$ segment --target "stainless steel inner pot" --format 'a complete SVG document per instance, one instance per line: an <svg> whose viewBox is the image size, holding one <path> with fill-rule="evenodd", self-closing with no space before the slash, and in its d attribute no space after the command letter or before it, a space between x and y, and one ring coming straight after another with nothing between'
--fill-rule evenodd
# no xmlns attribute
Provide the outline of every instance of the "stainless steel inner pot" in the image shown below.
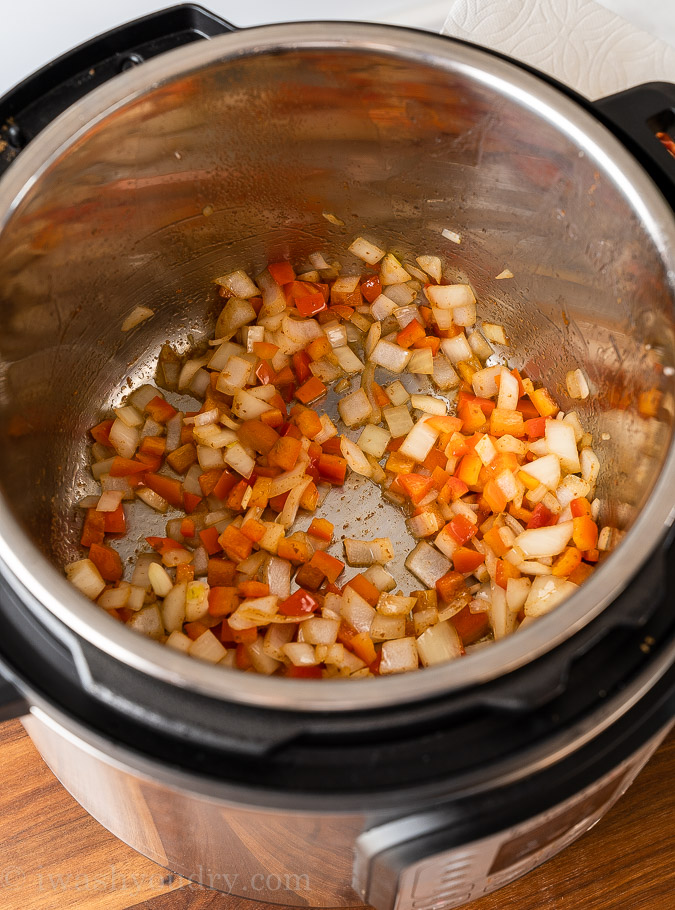
<svg viewBox="0 0 675 910"><path fill-rule="evenodd" d="M674 515L675 459L672 446L675 254L674 216L646 174L613 135L579 105L538 78L486 52L427 34L375 26L321 23L256 29L185 47L125 73L72 106L25 150L0 183L0 424L0 568L8 578L20 581L46 608L99 648L150 674L230 700L294 709L365 707L415 699L493 678L560 643L605 609L644 563ZM360 232L402 255L440 253L450 274L466 274L476 290L483 317L503 323L513 344L508 359L548 386L564 409L577 409L602 461L601 520L628 530L618 549L566 605L519 633L463 660L410 676L351 684L270 679L202 665L123 628L71 588L58 566L76 553L80 522L75 503L88 490L86 431L127 389L152 377L160 346L168 341L184 349L206 337L217 311L212 278L236 267L259 269L268 261L288 256L297 261L318 248L341 258L351 239ZM352 536L382 535L401 520L392 510L369 517L356 496L347 514L336 493L326 509L350 522ZM581 403L567 398L564 374L578 365L590 379L592 397ZM156 316L126 335L119 330L124 317L139 303L153 308ZM639 394L654 388L663 393L658 417L644 418L635 409ZM440 235L446 226L462 235L458 247ZM507 282L494 279L505 267L516 276Z"/></svg>

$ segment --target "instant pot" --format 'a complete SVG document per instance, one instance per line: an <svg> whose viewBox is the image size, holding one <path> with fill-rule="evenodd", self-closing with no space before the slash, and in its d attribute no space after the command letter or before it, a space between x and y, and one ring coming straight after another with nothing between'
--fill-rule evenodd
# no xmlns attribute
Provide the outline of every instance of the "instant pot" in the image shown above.
<svg viewBox="0 0 675 910"><path fill-rule="evenodd" d="M675 161L656 137L675 122L675 87L653 83L592 104L534 71L469 44L413 30L351 23L300 23L238 31L198 8L184 5L132 23L77 49L27 80L0 101L0 436L0 596L3 717L19 716L49 767L89 813L132 847L179 874L234 895L288 906L343 907L365 902L380 910L455 908L512 880L551 856L589 828L624 791L669 730L675 704L675 584L671 526L675 509L674 395L675 359ZM566 604L510 637L443 666L390 678L346 682L270 678L200 663L135 634L70 587L58 566L77 557L81 513L76 504L90 489L85 439L101 411L120 401L122 378L133 386L151 379L159 348L168 341L184 347L206 337L216 313L212 276L287 256L297 260L320 248L337 256L361 232L402 254L438 252L469 276L486 317L504 324L513 344L513 362L552 390L564 410L577 409L602 461L601 522L624 531L616 549ZM564 374L578 366L588 375L592 396L580 403L566 397ZM156 315L125 335L118 326L139 303ZM441 238L445 227L462 234L459 247ZM363 519L362 537L386 530ZM494 281L505 267L514 280Z"/></svg>

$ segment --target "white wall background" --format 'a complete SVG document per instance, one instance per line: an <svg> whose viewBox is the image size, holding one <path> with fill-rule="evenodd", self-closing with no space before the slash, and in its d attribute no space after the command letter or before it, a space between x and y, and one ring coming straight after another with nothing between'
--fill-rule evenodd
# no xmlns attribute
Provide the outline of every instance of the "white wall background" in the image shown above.
<svg viewBox="0 0 675 910"><path fill-rule="evenodd" d="M67 50L108 29L151 12L171 5L171 0L0 0L0 95L35 70ZM441 31L451 0L368 0L287 0L282 4L268 0L201 0L206 8L239 26L248 26L280 21L311 19L344 19L386 22ZM599 0L607 7L648 31L675 45L675 0Z"/></svg>

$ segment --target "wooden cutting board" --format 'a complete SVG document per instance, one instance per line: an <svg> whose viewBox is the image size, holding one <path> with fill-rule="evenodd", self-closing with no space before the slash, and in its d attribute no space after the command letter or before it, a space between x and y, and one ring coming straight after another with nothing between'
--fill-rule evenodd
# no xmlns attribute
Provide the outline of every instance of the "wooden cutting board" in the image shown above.
<svg viewBox="0 0 675 910"><path fill-rule="evenodd" d="M119 841L85 813L48 770L17 720L0 725L0 909L8 910L204 910L271 910L272 906L234 898L204 889L166 871ZM468 906L465 910L675 910L675 730L662 746L628 792L597 826L564 852L519 881Z"/></svg>

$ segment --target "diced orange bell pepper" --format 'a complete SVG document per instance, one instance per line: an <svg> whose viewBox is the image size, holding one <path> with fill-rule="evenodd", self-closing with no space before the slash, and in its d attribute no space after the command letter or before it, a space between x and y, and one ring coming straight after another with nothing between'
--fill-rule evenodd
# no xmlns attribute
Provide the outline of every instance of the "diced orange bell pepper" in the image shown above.
<svg viewBox="0 0 675 910"><path fill-rule="evenodd" d="M189 539L195 537L195 524L193 519L186 518L181 521L180 532L183 537Z"/></svg>
<svg viewBox="0 0 675 910"><path fill-rule="evenodd" d="M416 349L430 348L433 356L436 356L440 347L440 338L433 335L426 335L425 337L418 340L413 343L413 348Z"/></svg>
<svg viewBox="0 0 675 910"><path fill-rule="evenodd" d="M452 559L455 570L463 574L472 572L485 561L485 556L477 551L466 547L459 547L453 554Z"/></svg>
<svg viewBox="0 0 675 910"><path fill-rule="evenodd" d="M105 532L105 517L107 513L99 512L94 508L89 508L85 517L80 544L84 547L90 547L95 544L99 545L103 544Z"/></svg>
<svg viewBox="0 0 675 910"><path fill-rule="evenodd" d="M323 429L323 425L319 416L316 412L310 409L304 409L301 413L297 415L296 420L297 425L302 434L310 439L314 439Z"/></svg>
<svg viewBox="0 0 675 910"><path fill-rule="evenodd" d="M188 492L183 492L183 506L186 513L191 514L202 501L202 497Z"/></svg>
<svg viewBox="0 0 675 910"><path fill-rule="evenodd" d="M322 518L314 518L309 527L307 533L311 536L323 541L330 542L333 534L334 526L330 521Z"/></svg>
<svg viewBox="0 0 675 910"><path fill-rule="evenodd" d="M437 415L429 418L426 422L429 427L442 433L450 433L459 432L462 427L462 420L458 417Z"/></svg>
<svg viewBox="0 0 675 910"><path fill-rule="evenodd" d="M335 582L344 569L345 563L335 557L318 549L313 555L308 565L321 571L331 584Z"/></svg>
<svg viewBox="0 0 675 910"><path fill-rule="evenodd" d="M396 335L396 343L401 347L406 349L411 347L417 341L426 337L426 330L415 318Z"/></svg>
<svg viewBox="0 0 675 910"><path fill-rule="evenodd" d="M506 509L507 501L506 496L494 480L490 479L484 486L482 494L491 510L497 514L502 512Z"/></svg>
<svg viewBox="0 0 675 910"><path fill-rule="evenodd" d="M582 561L572 572L567 579L575 584L580 585L590 577L595 570L594 567Z"/></svg>
<svg viewBox="0 0 675 910"><path fill-rule="evenodd" d="M460 591L464 590L466 586L464 577L459 571L451 570L436 581L436 591L443 602L450 602Z"/></svg>
<svg viewBox="0 0 675 910"><path fill-rule="evenodd" d="M141 441L139 448L140 452L161 458L164 454L166 449L166 437L152 436L146 436Z"/></svg>
<svg viewBox="0 0 675 910"><path fill-rule="evenodd" d="M277 555L280 559L285 559L295 565L304 564L310 560L310 551L306 542L299 539L287 538L283 538L278 542Z"/></svg>
<svg viewBox="0 0 675 910"><path fill-rule="evenodd" d="M253 543L237 528L231 523L221 534L218 541L228 558L237 563L242 561L248 557L251 553L253 548Z"/></svg>
<svg viewBox="0 0 675 910"><path fill-rule="evenodd" d="M236 575L236 566L233 561L220 557L212 557L208 560L207 571L207 581L210 586L233 586Z"/></svg>
<svg viewBox="0 0 675 910"><path fill-rule="evenodd" d="M500 408L495 408L490 417L490 434L494 436L502 436L508 434L518 438L525 435L525 431L523 417L519 411Z"/></svg>
<svg viewBox="0 0 675 910"><path fill-rule="evenodd" d="M116 551L109 547L96 543L92 543L89 552L89 557L98 570L102 578L107 581L117 581L121 579L123 574L123 569L120 556Z"/></svg>
<svg viewBox="0 0 675 910"><path fill-rule="evenodd" d="M377 656L373 641L367 632L361 632L353 636L350 643L350 648L356 656L363 660L366 664L370 664L374 662Z"/></svg>
<svg viewBox="0 0 675 910"><path fill-rule="evenodd" d="M556 415L559 409L547 389L542 388L534 390L529 393L529 397L540 415L543 417L552 417Z"/></svg>
<svg viewBox="0 0 675 910"><path fill-rule="evenodd" d="M239 583L237 590L239 595L244 598L255 598L268 596L270 592L268 584L254 580L248 580Z"/></svg>
<svg viewBox="0 0 675 910"><path fill-rule="evenodd" d="M228 495L226 501L226 507L234 511L241 511L244 507L243 500L249 488L249 486L245 480L242 480L237 482Z"/></svg>
<svg viewBox="0 0 675 910"><path fill-rule="evenodd" d="M257 476L254 484L253 484L251 496L248 504L249 508L267 508L271 483L271 478Z"/></svg>
<svg viewBox="0 0 675 910"><path fill-rule="evenodd" d="M115 456L111 465L109 472L111 477L123 477L143 473L148 471L148 466L142 462L135 459L129 459L119 456Z"/></svg>
<svg viewBox="0 0 675 910"><path fill-rule="evenodd" d="M317 400L324 395L327 389L325 385L317 377L313 376L302 385L295 391L295 397L305 405Z"/></svg>
<svg viewBox="0 0 675 910"><path fill-rule="evenodd" d="M577 547L568 547L554 562L552 566L552 575L559 577L570 576L580 564L582 559L582 555L580 551Z"/></svg>
<svg viewBox="0 0 675 910"><path fill-rule="evenodd" d="M524 425L525 433L529 439L535 439L543 437L545 434L545 430L546 422L548 418L539 416L539 417L528 419L524 421Z"/></svg>
<svg viewBox="0 0 675 910"><path fill-rule="evenodd" d="M268 454L279 438L279 434L271 427L265 424L262 420L255 419L244 421L238 428L237 433L243 445L250 447L256 452L260 454Z"/></svg>
<svg viewBox="0 0 675 910"><path fill-rule="evenodd" d="M499 529L494 526L483 534L483 540L493 551L499 558L503 557L509 548L504 543L499 533Z"/></svg>
<svg viewBox="0 0 675 910"><path fill-rule="evenodd" d="M233 587L218 586L210 587L208 598L209 606L208 612L212 616L220 617L229 615L236 610L239 605L239 600L237 588Z"/></svg>
<svg viewBox="0 0 675 910"><path fill-rule="evenodd" d="M372 606L375 607L379 600L380 592L363 574L359 573L352 578L346 583L345 587L350 587L354 590Z"/></svg>
<svg viewBox="0 0 675 910"><path fill-rule="evenodd" d="M284 471L290 471L295 467L302 448L302 444L300 440L290 436L284 436L278 438L274 445L268 454L268 462L270 466L275 466L280 468Z"/></svg>
<svg viewBox="0 0 675 910"><path fill-rule="evenodd" d="M156 396L146 404L145 409L152 419L160 423L165 423L177 413L176 409L168 402L160 396Z"/></svg>
<svg viewBox="0 0 675 910"><path fill-rule="evenodd" d="M312 361L317 361L327 356L332 350L330 343L326 337L324 336L311 341L305 350Z"/></svg>
<svg viewBox="0 0 675 910"><path fill-rule="evenodd" d="M468 400L457 406L457 415L462 421L462 428L465 433L472 433L481 429L486 424L486 417L480 405L475 401Z"/></svg>
<svg viewBox="0 0 675 910"><path fill-rule="evenodd" d="M508 578L519 578L521 574L517 567L508 561L503 559L496 560L495 583L506 590Z"/></svg>
<svg viewBox="0 0 675 910"><path fill-rule="evenodd" d="M308 511L315 511L318 505L319 497L319 492L316 485L312 480L308 485L302 494L300 501L300 507Z"/></svg>
<svg viewBox="0 0 675 910"><path fill-rule="evenodd" d="M596 547L598 538L598 528L596 523L591 519L589 515L583 515L573 518L573 533L572 537L575 547L582 551L592 550Z"/></svg>
<svg viewBox="0 0 675 910"><path fill-rule="evenodd" d="M458 466L455 476L470 488L475 487L478 482L479 477L482 466L482 462L479 456L474 452L469 452L463 456Z"/></svg>
<svg viewBox="0 0 675 910"><path fill-rule="evenodd" d="M192 640L194 641L207 631L209 627L204 623L200 621L192 621L185 624L183 628L184 633Z"/></svg>
<svg viewBox="0 0 675 910"><path fill-rule="evenodd" d="M278 346L269 342L254 342L252 347L253 349L253 353L262 360L271 360L279 350Z"/></svg>
<svg viewBox="0 0 675 910"><path fill-rule="evenodd" d="M591 513L591 505L587 498L580 497L572 500L570 504L570 508L573 518L580 517L586 515L590 517Z"/></svg>

